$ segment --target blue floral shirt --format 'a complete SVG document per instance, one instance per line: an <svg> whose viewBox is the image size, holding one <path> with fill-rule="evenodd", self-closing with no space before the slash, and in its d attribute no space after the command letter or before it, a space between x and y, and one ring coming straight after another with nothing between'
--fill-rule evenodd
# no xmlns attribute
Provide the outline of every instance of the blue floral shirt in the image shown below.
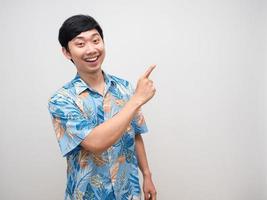
<svg viewBox="0 0 267 200"><path fill-rule="evenodd" d="M122 109L125 104L133 94L134 90L128 81L107 74L103 72L105 83L105 87L104 96L101 95L85 83L78 74L73 80L66 84L51 97L48 104L49 111L51 115L54 128L62 155L66 157L67 161L67 185L65 193L65 200L73 199L90 200L116 200L140 199L141 194L138 175L138 163L135 148L135 135L147 132L147 128L141 111L139 111L129 125L120 139L103 153L97 154L84 150L80 144L85 138L94 128L112 117Z"/></svg>

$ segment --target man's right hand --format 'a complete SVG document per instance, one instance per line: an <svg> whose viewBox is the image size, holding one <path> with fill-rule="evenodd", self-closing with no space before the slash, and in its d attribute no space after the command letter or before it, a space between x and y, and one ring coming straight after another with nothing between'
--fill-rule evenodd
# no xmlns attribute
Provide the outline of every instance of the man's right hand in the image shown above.
<svg viewBox="0 0 267 200"><path fill-rule="evenodd" d="M157 66L155 65L151 65L145 73L139 78L134 95L133 94L132 100L133 100L141 106L143 105L151 99L155 94L156 90L153 84L153 81L149 79L149 77L151 73L154 69Z"/></svg>

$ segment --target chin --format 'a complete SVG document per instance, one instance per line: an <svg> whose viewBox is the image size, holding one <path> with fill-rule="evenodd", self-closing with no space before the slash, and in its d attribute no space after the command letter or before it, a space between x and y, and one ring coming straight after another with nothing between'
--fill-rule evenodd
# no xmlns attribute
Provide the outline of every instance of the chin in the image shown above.
<svg viewBox="0 0 267 200"><path fill-rule="evenodd" d="M101 71L102 71L101 66L98 66L94 67L89 67L87 71L90 73L95 73Z"/></svg>

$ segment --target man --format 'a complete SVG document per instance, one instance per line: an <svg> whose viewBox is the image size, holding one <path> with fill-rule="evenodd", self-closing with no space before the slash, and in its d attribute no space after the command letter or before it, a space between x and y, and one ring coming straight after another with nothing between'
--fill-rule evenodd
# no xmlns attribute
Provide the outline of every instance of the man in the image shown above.
<svg viewBox="0 0 267 200"><path fill-rule="evenodd" d="M105 50L102 30L98 23L92 17L85 15L76 15L67 19L62 25L59 31L59 41L62 47L62 51L66 58L71 60L77 68L77 74L73 80L66 84L53 95L49 101L49 109L58 141L62 154L67 160L67 186L65 194L65 199L99 199L104 200L123 199L140 199L140 190L138 174L138 165L143 175L143 188L145 199L156 199L156 191L152 179L141 134L147 132L147 128L142 114L140 108L153 97L155 93L155 89L152 82L148 78L155 66L151 66L139 79L135 91L129 82L114 76L108 74L101 70L101 66L105 56Z"/></svg>

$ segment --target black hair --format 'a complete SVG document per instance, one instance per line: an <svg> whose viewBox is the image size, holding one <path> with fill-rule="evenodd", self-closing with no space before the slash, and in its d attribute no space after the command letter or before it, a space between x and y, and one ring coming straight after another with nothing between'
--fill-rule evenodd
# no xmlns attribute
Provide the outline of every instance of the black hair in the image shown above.
<svg viewBox="0 0 267 200"><path fill-rule="evenodd" d="M82 32L88 31L89 30L96 29L99 33L103 41L103 32L100 26L96 20L92 17L88 15L83 15L79 14L81 15L76 15L72 16L65 20L61 27L60 26L59 32L58 39L62 47L64 47L68 52L68 42L70 41Z"/></svg>

